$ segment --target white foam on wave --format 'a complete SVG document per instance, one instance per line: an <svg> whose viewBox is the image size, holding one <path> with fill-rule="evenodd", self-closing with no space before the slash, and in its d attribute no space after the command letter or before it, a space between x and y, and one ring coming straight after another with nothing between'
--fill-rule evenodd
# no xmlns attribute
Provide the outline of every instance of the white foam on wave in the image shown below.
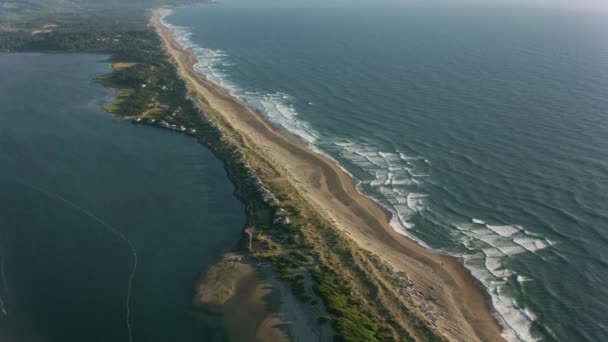
<svg viewBox="0 0 608 342"><path fill-rule="evenodd" d="M518 281L516 282L522 283L534 280L531 278L526 277L521 275L517 275L516 280Z"/></svg>
<svg viewBox="0 0 608 342"><path fill-rule="evenodd" d="M485 221L479 219L473 218L472 221L473 223L480 224L484 225L485 223Z"/></svg>
<svg viewBox="0 0 608 342"><path fill-rule="evenodd" d="M428 197L429 196L425 194L413 193L414 192L407 194L407 202L406 202L408 207L415 212L420 212L424 210L425 209L425 205L424 198Z"/></svg>
<svg viewBox="0 0 608 342"><path fill-rule="evenodd" d="M427 244L406 232L414 226L409 220L415 212L423 210L424 204L422 193L407 197L411 193L404 188L420 186L422 182L415 179L412 174L413 166L407 161L429 163L424 158L417 156L408 156L400 151L392 152L379 151L373 146L360 144L352 141L344 140L334 142L335 146L341 147L340 155L364 170L369 171L375 179L369 182L371 186L377 188L377 192L383 195L382 198L369 196L374 200L389 210L392 214L391 224L396 231L413 239L426 248L430 248ZM166 22L165 18L170 14L172 10L167 10L162 14L161 19L162 24L170 28L177 42L184 48L194 53L197 60L195 71L203 75L212 82L226 89L234 96L251 106L257 109L272 123L288 131L301 139L313 149L329 158L355 179L351 172L318 146L320 134L313 129L309 123L299 118L297 111L289 101L289 95L282 93L262 93L242 89L230 80L225 69L233 65L229 60L229 56L222 50L205 48L198 45L191 40L191 32L185 27L176 26ZM362 181L358 180L356 187L359 192L364 193L361 188ZM416 177L423 177L427 175L421 171ZM312 101L307 104L313 105Z"/></svg>
<svg viewBox="0 0 608 342"><path fill-rule="evenodd" d="M534 237L527 236L523 237L518 237L514 239L515 244L516 243L525 249L530 252L535 252L539 250L543 249L551 245L552 245L551 241L546 239L541 239Z"/></svg>
<svg viewBox="0 0 608 342"><path fill-rule="evenodd" d="M520 308L518 304L513 300L510 294L506 293L506 279L513 276L512 272L507 269L503 266L501 257L488 257L483 253L464 256L464 265L470 270L472 275L483 283L491 297L492 303L496 311L496 316L499 321L506 329L503 330L502 336L508 341L535 341L538 339L531 335L530 330L535 316L526 308Z"/></svg>
<svg viewBox="0 0 608 342"><path fill-rule="evenodd" d="M190 51L195 55L197 62L194 67L196 72L203 75L210 81L220 86L228 91L234 96L257 110L275 125L292 133L317 150L315 144L319 137L318 133L311 127L309 123L299 118L299 114L290 102L290 95L281 92L267 93L260 93L243 89L233 82L227 73L234 64L230 60L229 55L220 49L213 49L202 47L191 40L192 33L186 28L167 23L165 19L172 11L168 10L162 14L161 19L162 24L170 28L176 41L184 48Z"/></svg>
<svg viewBox="0 0 608 342"><path fill-rule="evenodd" d="M509 341L533 341L538 340L529 332L535 316L529 309L520 307L507 292L507 281L514 279L521 284L532 279L516 274L505 266L505 262L511 258L524 253L534 253L551 245L550 241L537 234L532 233L518 225L490 224L478 219L472 219L471 223L463 223L455 225L457 231L456 235L461 234L461 242L471 250L470 254L464 256L465 264L472 274L484 284L491 296L493 305L497 312L497 317L503 326L507 327L502 335ZM479 249L483 253L478 253Z"/></svg>
<svg viewBox="0 0 608 342"><path fill-rule="evenodd" d="M482 282L490 294L500 322L505 328L503 336L510 341L535 341L534 337L530 335L530 328L535 316L525 308L520 308L506 291L506 282L514 276L520 284L530 279L515 274L505 266L505 259L527 252L535 252L548 246L551 242L518 226L501 224L491 225L482 220L474 218L467 223L456 225L455 234L460 237L462 243L472 251L468 254L454 256L463 257L465 266L471 271L472 275ZM342 139L333 141L333 146L340 156L369 176L357 180L357 190L367 195L391 212L392 216L390 223L396 231L414 240L426 248L431 248L410 232L415 227L412 219L426 210L428 195L424 193L425 180L429 175L429 161L423 157L399 151L382 150L368 143ZM221 50L206 49L195 44L190 40L191 34L186 28L174 26L165 22L163 16L162 23L172 30L177 41L185 48L193 52L197 58L196 71L227 90L242 101L259 110L269 121L299 137L316 151L335 161L341 168L352 176L351 172L319 147L321 135L311 127L309 123L300 118L297 111L290 102L290 95L282 93L262 93L240 89L228 76L226 71L233 66L227 54Z"/></svg>
<svg viewBox="0 0 608 342"><path fill-rule="evenodd" d="M517 226L505 225L487 225L485 226L499 235L505 237L509 237L521 230Z"/></svg>
<svg viewBox="0 0 608 342"><path fill-rule="evenodd" d="M370 176L363 182L373 189L373 193L369 195L393 213L393 227L402 233L414 227L411 218L416 214L425 210L426 200L427 195L421 192L421 183L414 182L414 177L425 174L428 170L419 170L412 161L423 161L423 157L409 156L400 151L393 151L381 150L369 144L355 141L338 141L333 144L339 148L338 153L344 158ZM409 234L405 234L412 238L416 238Z"/></svg>
<svg viewBox="0 0 608 342"><path fill-rule="evenodd" d="M369 197L393 214L390 221L391 226L399 233L410 238L426 248L431 249L429 245L411 233L411 229L415 227L412 218L417 214L425 210L427 195L421 192L422 181L417 181L413 174L417 171L421 174L428 171L415 165L415 163L427 164L422 157L414 156L409 156L402 152L382 150L373 145L359 141L340 139L332 142L333 147L331 149L357 168L365 173L368 177L358 177L357 190ZM341 168L346 169L337 161Z"/></svg>

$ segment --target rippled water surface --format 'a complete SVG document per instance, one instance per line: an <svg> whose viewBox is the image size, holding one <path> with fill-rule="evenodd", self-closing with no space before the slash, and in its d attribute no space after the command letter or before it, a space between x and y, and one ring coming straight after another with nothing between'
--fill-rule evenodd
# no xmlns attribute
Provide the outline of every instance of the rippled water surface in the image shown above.
<svg viewBox="0 0 608 342"><path fill-rule="evenodd" d="M110 71L104 56L19 54L0 56L0 340L9 342L156 341L221 341L223 336L216 323L204 320L191 306L194 284L202 268L237 241L244 222L243 209L232 195L233 189L220 162L208 151L191 138L155 128L131 125L101 110L100 105L112 99L111 93L93 82L94 77Z"/></svg>
<svg viewBox="0 0 608 342"><path fill-rule="evenodd" d="M359 181L359 189L394 212L393 226L398 230L428 246L463 258L466 266L487 287L509 340L607 341L608 335L604 314L608 309L608 256L608 123L608 21L604 13L510 5L486 5L384 1L302 1L294 2L229 0L212 5L178 9L164 19L174 27L183 44L198 53L198 71L260 110L276 124L297 135L313 147L335 159Z"/></svg>

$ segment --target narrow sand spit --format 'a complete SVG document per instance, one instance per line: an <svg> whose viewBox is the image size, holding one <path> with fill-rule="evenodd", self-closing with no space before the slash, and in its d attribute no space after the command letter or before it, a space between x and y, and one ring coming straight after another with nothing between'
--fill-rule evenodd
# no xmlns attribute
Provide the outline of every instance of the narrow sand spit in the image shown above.
<svg viewBox="0 0 608 342"><path fill-rule="evenodd" d="M357 191L350 176L329 159L315 152L290 134L273 126L264 120L262 116L222 89L194 71L195 57L191 52L185 50L174 40L171 30L161 23L162 10L154 10L151 21L177 66L180 74L200 95L236 129L251 139L262 154L286 169L296 184L300 184L302 191L320 208L326 208L326 214L360 246L379 256L400 272L406 272L428 307L436 314L438 328L446 337L456 341L500 341L502 329L493 315L488 298L468 271L453 258L433 253L398 233L390 225L386 212L374 202Z"/></svg>

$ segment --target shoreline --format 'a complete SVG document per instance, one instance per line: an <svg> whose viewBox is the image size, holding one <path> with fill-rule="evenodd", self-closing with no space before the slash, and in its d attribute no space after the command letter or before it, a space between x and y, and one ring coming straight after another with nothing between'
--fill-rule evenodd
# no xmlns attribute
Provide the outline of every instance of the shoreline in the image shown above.
<svg viewBox="0 0 608 342"><path fill-rule="evenodd" d="M267 281L249 261L244 260L240 253L232 252L225 252L219 260L210 265L201 276L196 286L196 295L192 304L217 324L222 326L231 341L247 341L254 335L259 342L282 342L289 341L283 328L289 323L278 315L279 307L278 303L283 294L270 286Z"/></svg>
<svg viewBox="0 0 608 342"><path fill-rule="evenodd" d="M409 278L413 280L415 291L436 319L437 328L443 335L455 340L479 341L502 340L502 329L494 316L489 296L466 268L454 258L432 252L394 230L390 223L390 213L371 199L358 192L350 175L328 158L315 152L291 134L268 123L259 113L245 105L226 91L195 72L193 67L196 62L195 56L175 42L171 29L161 23L162 10L157 9L152 14L151 20L167 51L173 59L182 78L199 94L237 131L249 138L261 155L284 168L301 193L307 197L321 214L327 216L333 224L348 235L360 247L378 256L393 267L395 271L407 273Z"/></svg>
<svg viewBox="0 0 608 342"><path fill-rule="evenodd" d="M250 341L254 336L256 341L268 342L307 341L312 335L316 341L330 341L332 333L328 327L318 325L314 315L309 314L291 292L288 286L275 276L269 265L258 262L237 251L230 251L223 254L219 260L211 264L200 277L196 285L196 295L193 301L193 305L211 319L219 322L226 332L231 341Z"/></svg>

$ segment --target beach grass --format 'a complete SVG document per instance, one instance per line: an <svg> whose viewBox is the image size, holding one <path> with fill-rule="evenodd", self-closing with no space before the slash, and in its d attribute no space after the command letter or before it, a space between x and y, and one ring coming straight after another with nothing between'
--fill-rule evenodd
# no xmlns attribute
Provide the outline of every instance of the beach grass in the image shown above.
<svg viewBox="0 0 608 342"><path fill-rule="evenodd" d="M152 23L157 32L147 25L144 12L140 10L129 24L115 26L103 21L94 21L88 26L83 22L59 22L58 29L49 33L33 35L26 30L8 31L0 33L0 50L19 51L70 51L108 53L112 62L136 63L126 68L115 68L97 79L101 84L114 90L116 100L105 105L105 109L136 124L147 124L190 135L207 147L223 162L227 173L235 186L235 194L246 207L248 233L244 234L243 243L239 251L260 265L269 264L279 280L287 284L304 309L317 314L317 324L331 323L337 341L392 341L405 340L438 341L446 340L427 307L428 297L418 298L407 272L400 271L353 240L341 226L303 190L291 173L256 141L233 125L222 110L213 106L200 90L201 82L191 69L193 56L176 45L169 30L160 24L157 11L153 12ZM220 91L205 82L204 86L223 96ZM268 203L268 193L277 203Z"/></svg>

